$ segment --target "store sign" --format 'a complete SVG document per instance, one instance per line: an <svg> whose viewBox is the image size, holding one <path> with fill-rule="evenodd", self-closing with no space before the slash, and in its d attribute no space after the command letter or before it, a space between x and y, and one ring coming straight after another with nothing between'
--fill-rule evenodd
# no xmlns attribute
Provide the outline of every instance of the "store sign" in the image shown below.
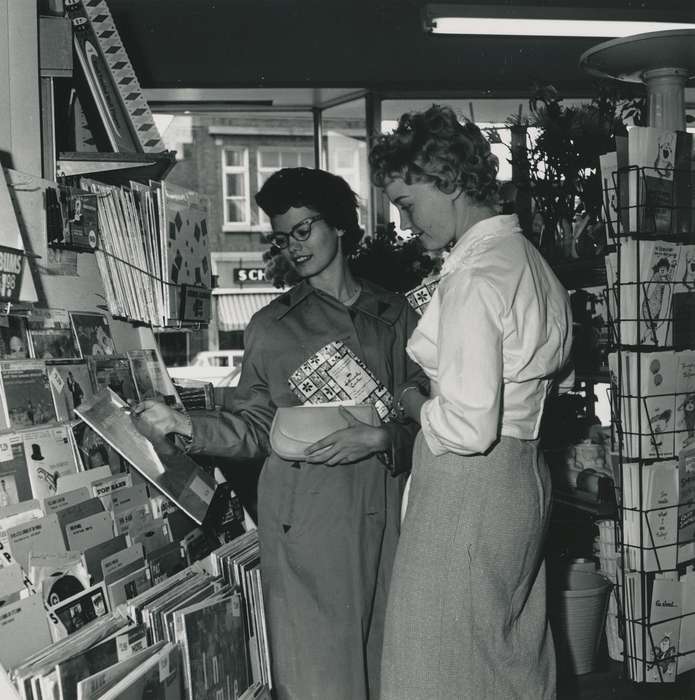
<svg viewBox="0 0 695 700"><path fill-rule="evenodd" d="M268 283L265 277L265 267L235 267L233 270L233 279L236 284L262 283L264 285Z"/></svg>
<svg viewBox="0 0 695 700"><path fill-rule="evenodd" d="M24 258L23 251L16 249L0 246L0 301L6 301L15 302L19 300L19 295L24 265Z"/></svg>
<svg viewBox="0 0 695 700"><path fill-rule="evenodd" d="M181 298L180 317L181 321L188 322L209 322L211 315L211 294L210 290L200 287L183 284L180 288Z"/></svg>

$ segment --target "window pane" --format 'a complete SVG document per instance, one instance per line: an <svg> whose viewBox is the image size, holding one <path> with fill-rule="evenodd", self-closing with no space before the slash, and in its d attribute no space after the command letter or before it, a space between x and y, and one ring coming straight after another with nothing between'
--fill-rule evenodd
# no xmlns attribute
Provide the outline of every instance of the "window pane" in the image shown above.
<svg viewBox="0 0 695 700"><path fill-rule="evenodd" d="M351 169L354 165L354 157L357 151L352 151L345 149L338 149L336 152L336 167L339 169Z"/></svg>
<svg viewBox="0 0 695 700"><path fill-rule="evenodd" d="M314 156L312 151L303 150L299 154L299 165L309 168L313 168L314 164Z"/></svg>
<svg viewBox="0 0 695 700"><path fill-rule="evenodd" d="M229 150L229 149L225 151L225 163L227 167L238 167L243 166L243 152L239 150Z"/></svg>
<svg viewBox="0 0 695 700"><path fill-rule="evenodd" d="M259 159L260 167L265 168L279 168L280 166L279 151L268 151L264 150L259 152L260 160Z"/></svg>
<svg viewBox="0 0 695 700"><path fill-rule="evenodd" d="M243 174L228 174L226 175L227 187L227 196L245 196L244 178Z"/></svg>
<svg viewBox="0 0 695 700"><path fill-rule="evenodd" d="M245 215L243 209L243 202L235 200L226 200L227 208L227 221L230 223L245 222Z"/></svg>
<svg viewBox="0 0 695 700"><path fill-rule="evenodd" d="M291 151L282 151L282 167L296 167L298 164L298 153Z"/></svg>
<svg viewBox="0 0 695 700"><path fill-rule="evenodd" d="M342 177L348 182L359 198L358 220L366 229L367 236L373 233L369 229L371 218L368 214L367 209L370 193L370 184L368 171L366 137L366 104L363 98L325 109L322 114L322 122L324 134L326 165L329 171Z"/></svg>

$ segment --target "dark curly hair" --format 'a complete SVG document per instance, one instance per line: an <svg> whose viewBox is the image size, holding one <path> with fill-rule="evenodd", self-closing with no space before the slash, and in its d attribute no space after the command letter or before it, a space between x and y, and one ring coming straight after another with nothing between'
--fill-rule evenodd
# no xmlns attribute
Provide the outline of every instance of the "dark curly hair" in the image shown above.
<svg viewBox="0 0 695 700"><path fill-rule="evenodd" d="M323 170L298 167L278 170L269 177L255 197L256 203L270 217L283 214L290 208L306 207L320 213L328 225L344 231L341 244L343 254L347 256L356 250L364 232L359 228L357 210L358 205L357 196L343 178Z"/></svg>
<svg viewBox="0 0 695 700"><path fill-rule="evenodd" d="M450 193L459 187L475 201L489 204L496 203L498 188L497 176L499 159L491 153L490 146L477 125L470 121L459 122L453 110L446 106L433 105L424 112L410 112L402 115L394 132L377 137L372 147L369 158L372 181L377 187L383 187L387 180L399 177L409 184L418 181L434 182L441 191Z"/></svg>

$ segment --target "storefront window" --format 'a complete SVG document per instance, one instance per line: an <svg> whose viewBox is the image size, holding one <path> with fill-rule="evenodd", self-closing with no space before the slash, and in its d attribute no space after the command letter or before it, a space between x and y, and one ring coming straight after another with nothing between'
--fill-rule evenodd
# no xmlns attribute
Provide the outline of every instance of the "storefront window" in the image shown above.
<svg viewBox="0 0 695 700"><path fill-rule="evenodd" d="M271 174L281 168L296 167L314 168L314 155L313 148L285 148L281 149L262 147L257 151L257 189L259 190ZM270 225L266 216L259 209L258 216L259 224L269 229Z"/></svg>
<svg viewBox="0 0 695 700"><path fill-rule="evenodd" d="M358 219L361 226L368 230L370 225L368 215L370 181L368 171L368 159L366 137L365 100L361 98L322 111L322 126L324 138L324 167L329 171L344 178L359 197ZM366 230L367 236L371 232Z"/></svg>
<svg viewBox="0 0 695 700"><path fill-rule="evenodd" d="M249 180L248 157L248 148L225 148L223 152L223 176L224 225L237 227L250 224Z"/></svg>

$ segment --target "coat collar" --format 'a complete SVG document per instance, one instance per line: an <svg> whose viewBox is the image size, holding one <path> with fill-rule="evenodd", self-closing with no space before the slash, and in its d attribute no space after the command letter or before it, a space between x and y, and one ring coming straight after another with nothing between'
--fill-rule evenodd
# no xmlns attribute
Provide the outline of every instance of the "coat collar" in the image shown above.
<svg viewBox="0 0 695 700"><path fill-rule="evenodd" d="M362 292L358 299L350 308L358 310L371 316L378 320L391 325L395 322L401 312L405 302L403 298L394 293L387 292L367 281L360 279L359 281L362 286ZM340 303L312 287L307 281L303 280L277 299L275 303L279 306L275 318L280 319L312 295L329 300L333 303Z"/></svg>

